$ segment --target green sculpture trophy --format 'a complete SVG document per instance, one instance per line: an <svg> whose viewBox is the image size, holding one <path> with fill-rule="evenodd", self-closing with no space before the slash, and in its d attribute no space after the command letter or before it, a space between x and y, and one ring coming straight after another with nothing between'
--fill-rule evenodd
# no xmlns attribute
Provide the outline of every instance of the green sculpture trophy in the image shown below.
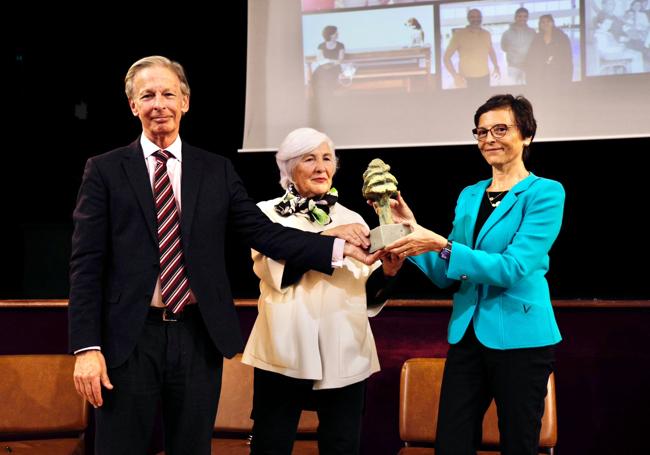
<svg viewBox="0 0 650 455"><path fill-rule="evenodd" d="M392 217L390 205L390 198L397 195L397 179L389 172L391 168L380 159L373 159L366 170L363 175L364 184L362 189L363 197L374 202L379 216L380 225L370 231L370 240L371 244L369 252L371 253L412 232L407 225L394 223Z"/></svg>

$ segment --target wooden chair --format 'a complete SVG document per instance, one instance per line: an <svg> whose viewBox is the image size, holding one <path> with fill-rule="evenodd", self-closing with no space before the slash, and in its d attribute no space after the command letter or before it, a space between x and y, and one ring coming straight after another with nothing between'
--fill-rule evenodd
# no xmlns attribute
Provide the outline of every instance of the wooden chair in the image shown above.
<svg viewBox="0 0 650 455"><path fill-rule="evenodd" d="M88 419L88 405L76 392L73 381L74 357L69 355L0 355L0 442L0 453L13 453L37 455L80 455L84 453L84 435Z"/></svg>
<svg viewBox="0 0 650 455"><path fill-rule="evenodd" d="M436 439L437 418L440 395L440 390L445 361L443 358L414 358L406 361L401 370L399 428L404 447L400 450L399 455L431 455L435 453L434 446ZM547 395L545 401L545 410L542 420L542 426L540 434L540 453L553 455L557 440L557 422L554 373L549 376ZM482 448L486 449L477 453L481 455L498 454L499 437L498 422L495 404L493 400L483 420Z"/></svg>

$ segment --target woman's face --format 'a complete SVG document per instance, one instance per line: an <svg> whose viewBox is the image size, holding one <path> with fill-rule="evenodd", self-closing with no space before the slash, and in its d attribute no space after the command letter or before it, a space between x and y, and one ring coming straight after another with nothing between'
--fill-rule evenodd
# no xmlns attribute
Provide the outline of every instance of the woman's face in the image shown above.
<svg viewBox="0 0 650 455"><path fill-rule="evenodd" d="M540 31L545 32L551 31L553 28L554 24L552 20L548 18L540 18L539 25L539 27Z"/></svg>
<svg viewBox="0 0 650 455"><path fill-rule="evenodd" d="M294 168L292 174L292 179L296 189L301 196L306 197L322 196L329 191L332 185L332 179L336 169L336 162L335 157L328 144L324 142L318 147L312 151L303 155L298 163Z"/></svg>
<svg viewBox="0 0 650 455"><path fill-rule="evenodd" d="M509 128L503 137L494 137L493 132L488 132L487 137L483 140L479 140L478 146L485 160L493 167L498 167L522 161L523 147L530 144L530 138L522 138L511 109L503 109L488 111L480 116L477 128L481 128L489 130L496 125L505 125Z"/></svg>

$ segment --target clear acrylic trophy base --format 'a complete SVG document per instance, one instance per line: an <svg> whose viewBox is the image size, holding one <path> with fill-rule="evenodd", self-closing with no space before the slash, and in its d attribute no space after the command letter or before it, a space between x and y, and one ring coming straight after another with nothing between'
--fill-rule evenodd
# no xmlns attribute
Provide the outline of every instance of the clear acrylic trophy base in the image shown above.
<svg viewBox="0 0 650 455"><path fill-rule="evenodd" d="M370 239L371 245L369 251L371 253L380 249L400 238L407 235L411 232L411 228L407 225L403 224L384 224L386 225L381 225L375 228L370 231Z"/></svg>

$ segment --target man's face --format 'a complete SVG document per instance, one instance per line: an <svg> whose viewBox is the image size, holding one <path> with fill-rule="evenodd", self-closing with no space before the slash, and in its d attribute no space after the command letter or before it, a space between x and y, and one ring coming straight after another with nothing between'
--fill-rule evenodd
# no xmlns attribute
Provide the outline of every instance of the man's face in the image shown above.
<svg viewBox="0 0 650 455"><path fill-rule="evenodd" d="M468 23L472 26L477 27L481 25L482 21L482 15L480 11L475 9L473 9L468 12L467 20L468 18Z"/></svg>
<svg viewBox="0 0 650 455"><path fill-rule="evenodd" d="M528 12L522 11L516 13L515 18L515 23L520 26L523 26L527 24L529 17L529 16Z"/></svg>
<svg viewBox="0 0 650 455"><path fill-rule="evenodd" d="M155 139L168 138L175 139L179 131L182 115L189 110L189 97L182 93L180 80L172 70L161 66L153 66L144 68L137 73L133 80L133 89L129 103L133 114L139 118L142 124L145 135L155 143L159 142Z"/></svg>

